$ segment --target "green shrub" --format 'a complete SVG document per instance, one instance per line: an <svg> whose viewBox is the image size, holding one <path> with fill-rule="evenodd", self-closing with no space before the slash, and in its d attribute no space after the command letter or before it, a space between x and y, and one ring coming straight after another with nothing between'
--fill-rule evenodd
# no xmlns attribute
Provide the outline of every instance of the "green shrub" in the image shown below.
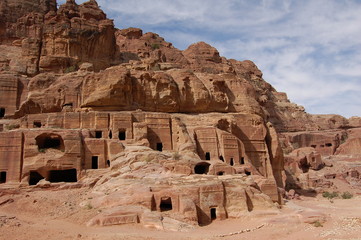
<svg viewBox="0 0 361 240"><path fill-rule="evenodd" d="M318 220L314 222L313 221L313 226L316 227L323 227L322 223Z"/></svg>
<svg viewBox="0 0 361 240"><path fill-rule="evenodd" d="M65 73L75 72L77 69L77 67L76 66L71 66L67 68L64 70L64 74Z"/></svg>
<svg viewBox="0 0 361 240"><path fill-rule="evenodd" d="M89 210L93 209L93 206L89 203L88 202L86 206L85 206L87 210Z"/></svg>
<svg viewBox="0 0 361 240"><path fill-rule="evenodd" d="M343 192L341 196L343 200L344 199L351 199L353 196L354 195L348 192Z"/></svg>
<svg viewBox="0 0 361 240"><path fill-rule="evenodd" d="M155 43L151 45L151 47L153 50L161 48L160 47L160 45L156 43Z"/></svg>
<svg viewBox="0 0 361 240"><path fill-rule="evenodd" d="M10 125L6 125L5 128L8 130L18 129L20 127L19 124L8 124Z"/></svg>
<svg viewBox="0 0 361 240"><path fill-rule="evenodd" d="M332 192L332 193L325 191L327 192L323 192L322 195L324 198L332 199L337 197L340 195L336 192Z"/></svg>
<svg viewBox="0 0 361 240"><path fill-rule="evenodd" d="M180 152L174 152L173 155L172 154L174 160L180 160L181 156L179 153Z"/></svg>
<svg viewBox="0 0 361 240"><path fill-rule="evenodd" d="M41 153L45 153L46 149L44 148L40 148L37 150Z"/></svg>

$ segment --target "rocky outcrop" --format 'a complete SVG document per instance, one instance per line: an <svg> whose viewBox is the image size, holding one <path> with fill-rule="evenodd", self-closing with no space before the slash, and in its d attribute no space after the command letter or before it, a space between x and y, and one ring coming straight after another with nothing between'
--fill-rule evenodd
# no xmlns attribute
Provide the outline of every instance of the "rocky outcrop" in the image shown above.
<svg viewBox="0 0 361 240"><path fill-rule="evenodd" d="M112 21L107 19L104 13L93 0L78 5L73 1L68 1L56 9L56 0L50 0L37 2L24 0L20 1L6 1L1 4L1 14L0 21L4 22L5 30L0 31L0 42L5 53L9 50L12 54L7 53L2 61L4 70L30 75L35 75L41 72L64 72L76 70L82 62L92 62L96 71L110 66L115 61L115 45L114 26Z"/></svg>
<svg viewBox="0 0 361 240"><path fill-rule="evenodd" d="M88 187L94 191L93 201L83 202L100 208L105 211L88 220L89 226L137 223L160 229L177 230L182 226L190 229L199 224L208 224L213 220L239 216L255 210L276 209L274 203L282 204L283 189L332 187L330 178L359 179L359 169L353 169L338 173L320 173L327 164L325 158L350 156L359 158L360 138L360 119L356 117L349 119L336 115L309 115L303 107L290 102L285 93L278 92L263 79L262 73L251 60L239 61L221 57L217 49L204 42L194 43L182 52L155 33L145 33L139 28L117 29L94 0L79 5L73 0L68 0L57 9L55 0L7 0L0 3L0 39L0 183L38 188L73 187Z"/></svg>

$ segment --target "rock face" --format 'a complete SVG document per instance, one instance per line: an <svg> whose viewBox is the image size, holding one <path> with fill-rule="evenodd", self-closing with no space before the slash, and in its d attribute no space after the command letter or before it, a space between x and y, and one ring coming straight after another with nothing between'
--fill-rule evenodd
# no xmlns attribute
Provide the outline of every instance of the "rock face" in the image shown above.
<svg viewBox="0 0 361 240"><path fill-rule="evenodd" d="M2 70L9 71L32 76L42 72L62 72L73 71L77 69L80 63L85 62L90 62L94 64L95 70L103 69L111 65L115 58L115 39L113 22L107 19L103 11L101 11L95 1L91 1L78 5L73 1L68 1L57 10L55 0L30 1L26 0L12 0L2 2L0 6L0 21L5 28L0 31L0 42L3 48L6 52L11 51L1 59Z"/></svg>
<svg viewBox="0 0 361 240"><path fill-rule="evenodd" d="M308 179L293 184L309 186L309 177L301 174L319 170L325 165L322 156L359 155L360 137L357 127L361 126L359 118L346 119L336 115L308 115L302 107L289 102L285 93L279 93L262 78L262 73L253 62L226 59L213 47L203 42L193 44L183 51L176 49L156 33L144 33L139 28L116 29L94 0L79 5L73 0L68 0L58 8L55 1L8 0L0 2L0 82L0 184L42 188L62 185L57 182L75 182L62 187L90 187L95 194L91 204L105 211L89 220L88 225L106 225L134 223L161 229L179 230L181 226L191 228L198 224L207 224L216 219L223 219L262 209L275 209L274 203L282 204L281 192L285 186L295 188L290 181L300 176ZM355 171L348 171L351 176L357 175ZM291 153L284 158L284 152Z"/></svg>

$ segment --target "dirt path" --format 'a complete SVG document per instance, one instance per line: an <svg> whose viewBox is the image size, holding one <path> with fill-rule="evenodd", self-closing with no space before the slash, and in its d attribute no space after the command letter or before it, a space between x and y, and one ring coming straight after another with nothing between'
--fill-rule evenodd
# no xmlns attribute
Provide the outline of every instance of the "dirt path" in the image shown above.
<svg viewBox="0 0 361 240"><path fill-rule="evenodd" d="M327 240L346 239L361 239L361 210L360 197L346 200L342 199L337 199L332 202L321 197L290 201L278 212L252 212L249 216L245 216L239 219L216 220L207 226L197 228L189 232L171 232L145 228L140 225L127 225L104 227L86 227L85 222L98 213L98 209L87 209L79 207L79 203L89 197L85 190L77 189L78 190L54 191L38 191L0 197L0 203L4 202L0 207L0 240L27 240L31 239L42 240L56 239L69 240L77 239L94 240L98 239L107 240L159 239L164 240L169 239L176 240L180 239L199 240L212 240L216 239L237 240L245 239L249 240L290 239L294 240L315 239ZM306 223L314 221L318 223Z"/></svg>

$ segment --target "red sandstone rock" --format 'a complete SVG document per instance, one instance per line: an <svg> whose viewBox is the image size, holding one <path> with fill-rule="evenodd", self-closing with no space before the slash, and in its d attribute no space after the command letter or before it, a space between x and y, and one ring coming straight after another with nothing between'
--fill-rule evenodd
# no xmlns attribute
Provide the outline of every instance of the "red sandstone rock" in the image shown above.
<svg viewBox="0 0 361 240"><path fill-rule="evenodd" d="M0 150L0 183L47 188L69 189L76 187L90 187L95 197L81 205L98 207L105 211L88 221L88 225L107 225L137 223L159 229L174 230L189 229L198 224L208 224L213 220L239 216L254 210L275 209L274 201L282 205L283 187L297 189L310 189L329 188L339 179L355 186L360 185L360 169L347 166L336 172L319 170L324 166L323 157L341 157L347 155L357 158L360 154L361 139L359 118L346 119L337 115L309 115L302 107L290 102L285 93L278 92L262 78L262 73L252 61L227 60L215 48L204 42L194 43L182 52L155 33L144 33L139 28L117 30L94 0L77 5L74 0L68 0L57 9L55 0L34 1L13 0L0 2L0 119ZM305 220L313 217L313 213L304 215ZM291 153L284 158L283 151ZM290 192L291 198L298 194Z"/></svg>

